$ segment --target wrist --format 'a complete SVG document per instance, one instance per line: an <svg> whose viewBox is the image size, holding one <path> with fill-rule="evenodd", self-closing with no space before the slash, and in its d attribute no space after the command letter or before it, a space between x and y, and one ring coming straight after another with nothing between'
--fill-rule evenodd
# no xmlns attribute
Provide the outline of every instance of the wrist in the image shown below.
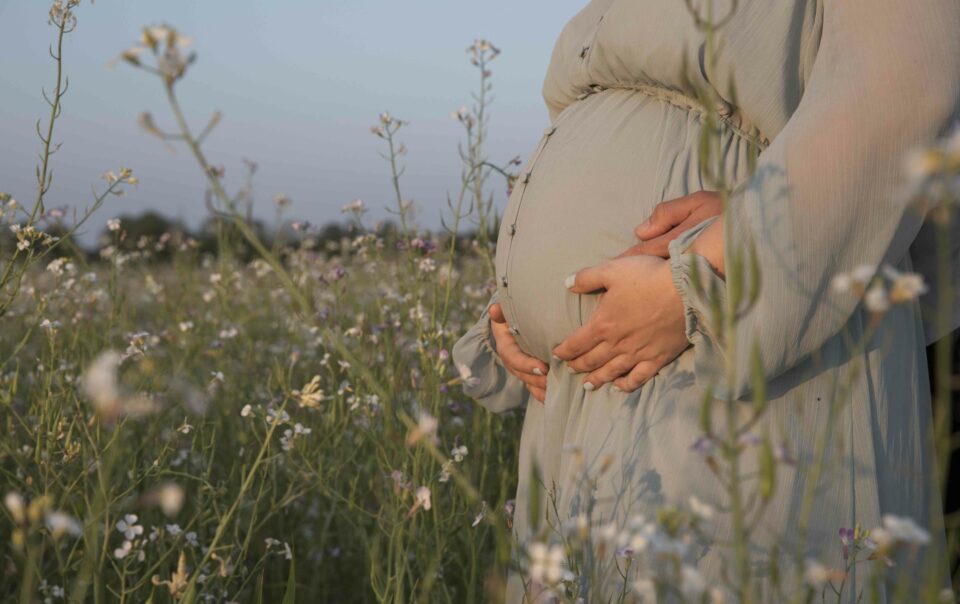
<svg viewBox="0 0 960 604"><path fill-rule="evenodd" d="M725 276L724 248L723 233L723 216L721 215L709 225L700 232L693 240L687 251L701 256L706 259L717 273L721 276Z"/></svg>

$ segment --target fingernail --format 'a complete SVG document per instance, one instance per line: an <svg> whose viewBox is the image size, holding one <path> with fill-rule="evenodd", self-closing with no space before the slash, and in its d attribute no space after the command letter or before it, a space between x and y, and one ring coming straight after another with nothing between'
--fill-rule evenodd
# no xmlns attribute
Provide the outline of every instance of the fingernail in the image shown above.
<svg viewBox="0 0 960 604"><path fill-rule="evenodd" d="M641 230L641 231L646 229L650 227L650 223L649 219L648 219L636 227L636 230Z"/></svg>
<svg viewBox="0 0 960 604"><path fill-rule="evenodd" d="M551 356L553 359L558 361L562 360L561 358L554 353L552 353Z"/></svg>
<svg viewBox="0 0 960 604"><path fill-rule="evenodd" d="M623 390L619 387L615 385L612 385L611 388L612 391L617 393L621 393L622 391Z"/></svg>
<svg viewBox="0 0 960 604"><path fill-rule="evenodd" d="M564 284L567 289L568 289L572 288L575 284L576 274L571 274L565 279Z"/></svg>
<svg viewBox="0 0 960 604"><path fill-rule="evenodd" d="M592 383L588 381L583 383L583 387L587 392L595 390L595 385Z"/></svg>
<svg viewBox="0 0 960 604"><path fill-rule="evenodd" d="M544 374L539 368L540 367L534 367L532 371L534 375L541 376L545 375Z"/></svg>

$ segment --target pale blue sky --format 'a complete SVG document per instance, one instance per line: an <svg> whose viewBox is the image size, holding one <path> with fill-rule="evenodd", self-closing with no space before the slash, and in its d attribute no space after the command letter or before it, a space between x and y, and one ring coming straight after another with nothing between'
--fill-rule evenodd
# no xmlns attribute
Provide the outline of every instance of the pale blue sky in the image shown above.
<svg viewBox="0 0 960 604"><path fill-rule="evenodd" d="M183 148L173 155L135 124L140 111L151 110L161 127L172 124L159 81L122 63L110 69L105 64L137 39L142 25L168 23L193 39L198 60L179 87L182 100L197 129L218 108L225 118L205 146L213 162L225 165L232 191L241 176L243 156L260 163L254 187L260 217L273 218L272 194L283 191L295 201L289 217L318 223L341 218L340 207L359 196L373 210L371 218L383 217L392 195L387 163L378 155L382 142L368 131L384 109L411 123L400 134L408 149L404 189L423 211L417 220L426 227L437 227L447 191L455 191L460 177L456 148L463 130L449 114L470 102L479 78L465 51L475 38L486 37L503 51L492 64L495 97L488 152L496 164L531 153L548 121L540 90L553 46L562 27L588 0L547 0L466 2L459 0L319 0L311 2L295 0L98 0L78 8L79 28L68 37L64 65L71 84L56 137L64 145L54 160L54 181L48 204L89 204L91 187L104 171L129 166L142 182L128 196L111 200L90 224L87 240L112 216L152 208L195 224L203 217L203 179ZM0 0L0 189L28 202L35 196L34 168L40 145L33 128L36 119L46 115L40 86L51 90L55 71L46 51L56 31L45 20L50 2L42 0ZM497 182L497 199L502 208L504 188Z"/></svg>

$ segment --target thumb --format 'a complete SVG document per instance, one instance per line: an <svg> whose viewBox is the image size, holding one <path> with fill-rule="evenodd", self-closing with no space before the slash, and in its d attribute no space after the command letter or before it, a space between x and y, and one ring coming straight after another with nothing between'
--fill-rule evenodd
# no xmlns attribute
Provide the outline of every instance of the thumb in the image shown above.
<svg viewBox="0 0 960 604"><path fill-rule="evenodd" d="M565 286L573 293L585 293L606 288L607 283L605 279L606 274L605 265L598 265L583 269L567 277L565 281Z"/></svg>
<svg viewBox="0 0 960 604"><path fill-rule="evenodd" d="M495 303L489 307L489 315L491 320L497 323L506 323L506 320L502 311L501 307L499 303Z"/></svg>

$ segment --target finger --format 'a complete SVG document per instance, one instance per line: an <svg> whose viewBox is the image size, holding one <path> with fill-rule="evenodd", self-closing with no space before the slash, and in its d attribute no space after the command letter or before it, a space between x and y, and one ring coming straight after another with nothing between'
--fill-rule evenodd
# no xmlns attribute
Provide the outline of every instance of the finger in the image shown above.
<svg viewBox="0 0 960 604"><path fill-rule="evenodd" d="M635 361L631 355L619 355L595 371L593 371L583 379L584 388L588 390L593 390L618 378L635 366Z"/></svg>
<svg viewBox="0 0 960 604"><path fill-rule="evenodd" d="M495 323L505 324L506 320L501 307L499 303L495 303L489 307L489 315L492 321L497 322Z"/></svg>
<svg viewBox="0 0 960 604"><path fill-rule="evenodd" d="M522 353L509 353L506 355L500 355L504 365L508 370L526 383L530 383L541 387L545 387L547 378L545 375L538 375L534 372L526 369L529 364L526 360L528 357Z"/></svg>
<svg viewBox="0 0 960 604"><path fill-rule="evenodd" d="M538 376L518 370L515 366L508 365L505 361L504 367L513 375L522 381L526 385L539 388L545 388L547 383L547 378L544 376Z"/></svg>
<svg viewBox="0 0 960 604"><path fill-rule="evenodd" d="M592 318L586 324L576 330L555 348L553 350L554 357L561 360L569 360L577 357L589 351L601 343L604 339L601 333L606 331L598 328L596 319Z"/></svg>
<svg viewBox="0 0 960 604"><path fill-rule="evenodd" d="M577 372L589 372L605 365L608 361L617 356L614 352L611 345L606 342L601 342L597 346L585 353L568 361L568 366Z"/></svg>
<svg viewBox="0 0 960 604"><path fill-rule="evenodd" d="M522 351L513 336L508 332L497 341L497 353L504 365L508 366L519 374L544 379L549 369L547 365L538 359L527 354Z"/></svg>
<svg viewBox="0 0 960 604"><path fill-rule="evenodd" d="M573 293L586 293L606 288L608 284L606 278L608 274L607 269L607 263L583 269L567 277L565 281L565 286Z"/></svg>
<svg viewBox="0 0 960 604"><path fill-rule="evenodd" d="M546 394L545 389L536 388L528 386L527 388L531 395L542 404L544 404Z"/></svg>
<svg viewBox="0 0 960 604"><path fill-rule="evenodd" d="M653 377L659 370L661 366L655 362L648 361L637 364L628 374L614 380L614 385L622 390L626 392L631 392L639 388Z"/></svg>
<svg viewBox="0 0 960 604"><path fill-rule="evenodd" d="M512 373L516 376L528 387L541 389L545 389L547 385L546 377L533 376L529 374L524 374L513 370Z"/></svg>
<svg viewBox="0 0 960 604"><path fill-rule="evenodd" d="M647 240L633 246L626 251L624 255L649 255L664 258L669 258L669 243L678 237L686 231L700 223L704 217L699 212L693 211L688 218L665 233L661 235Z"/></svg>
<svg viewBox="0 0 960 604"><path fill-rule="evenodd" d="M634 232L637 237L644 240L661 235L665 233L688 217L699 204L697 199L693 194L662 202L656 206L648 219L636 227Z"/></svg>
<svg viewBox="0 0 960 604"><path fill-rule="evenodd" d="M625 250L615 257L614 259L618 259L635 255L639 255L642 253L640 250L642 243L630 247Z"/></svg>
<svg viewBox="0 0 960 604"><path fill-rule="evenodd" d="M528 355L522 351L513 336L504 324L494 324L492 329L497 348L497 353L506 366L508 364L520 372L539 377L546 376L549 371L549 366L538 358Z"/></svg>
<svg viewBox="0 0 960 604"><path fill-rule="evenodd" d="M634 246L637 255L650 255L665 258L669 258L669 243L683 233L688 228L685 223L662 235L646 241Z"/></svg>

